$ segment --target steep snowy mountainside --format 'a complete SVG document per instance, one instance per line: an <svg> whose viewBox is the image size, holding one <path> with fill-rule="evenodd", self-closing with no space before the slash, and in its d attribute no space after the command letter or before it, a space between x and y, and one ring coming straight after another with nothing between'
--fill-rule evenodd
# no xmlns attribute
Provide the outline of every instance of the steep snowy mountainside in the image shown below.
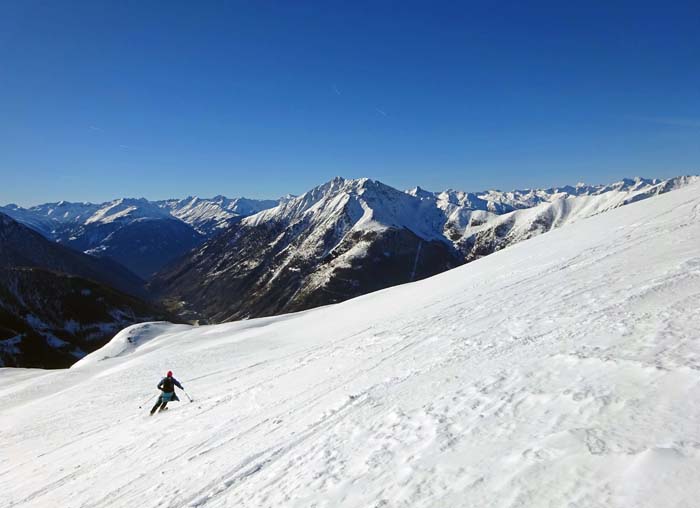
<svg viewBox="0 0 700 508"><path fill-rule="evenodd" d="M86 205L80 213L80 207L58 206L45 209L48 217L56 216L56 225L52 232L52 239L75 250L99 257L113 259L141 277L145 279L169 262L202 243L205 239L190 226L171 216L168 211L144 199L119 199L102 205L92 205L91 210ZM65 213L60 209L67 207L71 209Z"/></svg>
<svg viewBox="0 0 700 508"><path fill-rule="evenodd" d="M102 208L104 205L90 203L86 202L80 203L64 201L42 204L24 210L33 213L37 216L45 218L59 224L74 223L83 223Z"/></svg>
<svg viewBox="0 0 700 508"><path fill-rule="evenodd" d="M428 203L424 203L380 182L366 178L351 180L335 177L334 179L305 193L298 197L283 202L276 207L261 212L243 220L246 225L253 226L268 222L285 222L290 224L309 223L327 223L345 212L353 223L353 228L360 230L395 228L405 228L426 240L442 240L442 236L439 232L443 223L442 215Z"/></svg>
<svg viewBox="0 0 700 508"><path fill-rule="evenodd" d="M598 205L599 212L685 186L700 180L699 176L680 176L665 180L640 178L625 179L606 185L589 185L582 183L576 185L543 189L516 190L507 192L492 190L481 192L467 192L450 190L432 193L419 187L406 192L425 201L434 201L436 206L443 211L446 218L444 234L455 242L462 236L470 234L469 226L481 226L492 221L495 227L503 222L497 217L520 210L531 209L544 204L577 197L599 196Z"/></svg>
<svg viewBox="0 0 700 508"><path fill-rule="evenodd" d="M518 190L507 192L491 190L477 193L449 190L443 192L433 193L417 187L402 194L382 183L368 179L348 180L338 177L325 184L315 188L299 197L282 202L276 207L268 209L245 219L246 224L253 226L272 221L294 223L314 216L321 217L332 215L345 206L347 201L353 201L351 208L363 216L357 220L357 229L369 229L373 221L380 227L395 227L409 229L423 239L449 241L454 235L449 233L468 234L467 227L473 224L479 226L511 212L534 208L544 203L554 203L566 198L600 196L595 205L591 205L591 200L582 200L590 205L582 207L581 216L588 210L590 214L597 213L691 184L700 180L698 176L682 176L665 180L640 178L626 179L607 185L587 185L582 183L558 188Z"/></svg>
<svg viewBox="0 0 700 508"><path fill-rule="evenodd" d="M232 218L249 216L262 210L276 206L281 200L256 200L245 198L228 198L224 196L216 196L212 198L193 197L156 201L150 201L143 198L123 198L98 204L88 203L73 203L64 201L39 205L28 208L23 208L13 204L0 207L0 211L37 230L53 240L65 235L60 226L73 228L98 223L105 224L117 221L126 221L146 218L153 219L174 218L193 226L199 233L208 236L218 228L224 227Z"/></svg>
<svg viewBox="0 0 700 508"><path fill-rule="evenodd" d="M100 204L60 202L40 205L26 209L13 205L0 207L1 211L41 233L46 237L80 251L101 257L114 259L142 277L147 278L167 264L197 246L234 220L276 205L277 201L252 200L244 198L229 199L222 196L217 196L211 199L189 198L182 200L151 201L144 199L123 198Z"/></svg>
<svg viewBox="0 0 700 508"><path fill-rule="evenodd" d="M516 210L502 215L482 217L475 219L473 215L467 223L448 222L446 229L451 230L451 237L466 261L470 261L532 237L579 220L689 185L700 182L700 177L678 177L663 181L657 180L629 179L607 186L601 186L581 192L582 186L577 186L579 193L555 192L545 201L534 207Z"/></svg>
<svg viewBox="0 0 700 508"><path fill-rule="evenodd" d="M210 199L205 199L197 197L190 197L178 200L169 200L158 202L159 206L168 209L173 216L192 226L200 233L208 237L217 231L227 226L233 220L251 215L266 209L276 206L280 202L273 200L255 200L244 198L227 198L223 196L216 196Z"/></svg>
<svg viewBox="0 0 700 508"><path fill-rule="evenodd" d="M505 192L494 190L472 193L450 190L432 193L418 187L405 192L427 202L432 202L443 212L445 219L443 234L452 241L467 261L491 253L496 250L582 218L688 185L700 180L699 176L681 176L666 180L637 178L625 179L606 185L588 185L580 183L575 186L556 187L547 189L530 189Z"/></svg>
<svg viewBox="0 0 700 508"><path fill-rule="evenodd" d="M128 221L146 218L151 219L162 219L169 218L170 214L157 205L143 198L137 199L123 198L104 204L88 218L84 223L85 225L96 224L107 224L119 221Z"/></svg>
<svg viewBox="0 0 700 508"><path fill-rule="evenodd" d="M607 186L578 185L569 187L527 191L470 193L451 191L431 193L418 187L404 193L371 179L346 180L338 177L297 197L282 201L279 205L248 217L159 273L150 286L169 301L173 308L189 318L204 319L214 322L295 311L337 302L376 290L430 276L582 218L692 183L698 177L681 177L665 181L629 179Z"/></svg>
<svg viewBox="0 0 700 508"><path fill-rule="evenodd" d="M440 233L444 221L441 212L431 203L422 201L381 183L367 179L349 180L336 178L297 197L242 220L155 277L151 284L152 289L173 303L180 312L216 321L302 310L432 275L458 265L459 261L451 246Z"/></svg>
<svg viewBox="0 0 700 508"><path fill-rule="evenodd" d="M46 506L293 507L435 506L493 508L568 506L658 508L693 507L700 494L700 344L697 333L700 308L700 185L695 184L579 221L434 277L303 313L210 326L137 325L121 332L111 349L94 353L74 368L62 371L0 369L0 412L4 424L0 442L0 489L9 508ZM170 403L168 412L149 417L145 401L167 369L172 369L195 402Z"/></svg>
<svg viewBox="0 0 700 508"><path fill-rule="evenodd" d="M50 240L58 240L62 238L68 238L72 229L79 225L83 224L94 214L100 210L100 205L89 203L73 203L65 201L47 203L28 208L23 208L13 204L5 206L0 206L0 213L4 213L19 222L35 230Z"/></svg>

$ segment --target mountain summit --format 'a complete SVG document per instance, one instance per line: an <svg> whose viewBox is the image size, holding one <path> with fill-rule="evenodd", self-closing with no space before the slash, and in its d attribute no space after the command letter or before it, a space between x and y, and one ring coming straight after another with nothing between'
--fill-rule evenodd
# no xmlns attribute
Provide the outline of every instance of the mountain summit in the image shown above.
<svg viewBox="0 0 700 508"><path fill-rule="evenodd" d="M440 233L444 220L438 209L429 202L424 203L410 195L371 179L346 180L338 177L297 197L244 219L210 241L173 267L158 275L151 286L174 299L194 304L186 309L216 321L297 310L340 300L392 285L425 277L456 266L460 262Z"/></svg>
<svg viewBox="0 0 700 508"><path fill-rule="evenodd" d="M350 180L337 177L299 196L283 201L277 206L243 219L157 275L150 286L186 315L221 321L289 312L340 301L376 290L426 277L495 252L507 246L586 217L696 182L696 177L681 177L665 181L640 179L626 180L607 186L579 185L572 187L507 192L493 191L470 193L455 191L432 193L419 188L404 192L368 178Z"/></svg>
<svg viewBox="0 0 700 508"><path fill-rule="evenodd" d="M0 207L0 211L36 230L49 239L94 256L112 258L143 278L148 278L167 264L202 243L231 222L277 204L277 201L261 201L242 198L229 199L222 195L209 199L192 197L181 200L149 201L143 198L123 198L100 204L60 202L40 205L26 209L13 205Z"/></svg>
<svg viewBox="0 0 700 508"><path fill-rule="evenodd" d="M0 489L10 507L296 507L435 507L494 508L571 506L627 508L693 507L700 496L700 348L697 325L700 319L700 185L694 185L581 220L437 276L302 313L209 326L148 323L126 328L107 345L65 371L2 369L0 457ZM143 403L169 368L196 402L170 403L168 412L148 417L151 404Z"/></svg>

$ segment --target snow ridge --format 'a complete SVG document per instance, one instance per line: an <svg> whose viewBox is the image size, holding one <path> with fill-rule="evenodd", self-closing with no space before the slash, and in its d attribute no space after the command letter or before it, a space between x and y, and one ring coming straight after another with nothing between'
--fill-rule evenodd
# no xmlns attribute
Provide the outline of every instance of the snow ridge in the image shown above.
<svg viewBox="0 0 700 508"><path fill-rule="evenodd" d="M301 222L332 222L333 218L347 211L354 226L349 230L366 230L393 228L406 228L427 240L441 239L440 229L443 222L441 215L430 203L424 203L406 194L380 182L366 178L349 180L337 177L332 180L307 192L300 196L280 203L277 207L266 210L244 219L243 223L249 226L256 226L266 222L282 222L290 224Z"/></svg>
<svg viewBox="0 0 700 508"><path fill-rule="evenodd" d="M144 198L122 198L98 204L88 203L74 203L63 201L38 205L30 208L23 208L13 204L0 207L0 211L29 226L47 236L56 235L62 226L69 225L74 228L91 224L109 224L113 222L146 218L152 219L175 218L188 224L203 234L208 234L217 229L224 227L231 219L250 215L266 208L275 207L280 200L255 200L244 198L229 198L220 195L212 198L189 197L182 199L176 199L157 201L150 201Z"/></svg>
<svg viewBox="0 0 700 508"><path fill-rule="evenodd" d="M663 181L635 179L604 187L580 185L560 189L475 193L451 191L432 193L419 188L405 193L368 178L349 180L337 177L298 196L282 201L279 205L245 218L199 247L151 281L151 286L172 301L182 302L180 309L189 315L215 322L301 310L336 302L395 285L430 276L482 257L524 240L593 215L691 183L693 178Z"/></svg>
<svg viewBox="0 0 700 508"><path fill-rule="evenodd" d="M303 313L210 326L184 327L153 326L154 335L134 329L137 346L100 357L98 352L81 368L53 371L0 369L0 405L4 427L1 438L0 488L9 507L71 506L270 507L514 507L581 506L623 508L692 507L700 495L700 346L696 336L700 312L700 184L694 184L582 220L435 277ZM148 417L146 399L156 394L154 384L170 368L196 402L171 403L169 412Z"/></svg>
<svg viewBox="0 0 700 508"><path fill-rule="evenodd" d="M441 192L431 192L418 187L402 193L380 182L366 178L349 180L338 177L295 198L283 201L277 206L245 218L242 223L252 227L268 223L318 225L336 223L340 214L347 213L352 224L348 232L406 228L426 241L436 240L453 244L462 252L478 234L507 224L514 231L507 243L513 243L583 218L700 181L700 176L681 176L666 180L637 178L623 180L607 185L587 185L582 183L558 188L517 190L508 192L492 190L477 193L449 190Z"/></svg>

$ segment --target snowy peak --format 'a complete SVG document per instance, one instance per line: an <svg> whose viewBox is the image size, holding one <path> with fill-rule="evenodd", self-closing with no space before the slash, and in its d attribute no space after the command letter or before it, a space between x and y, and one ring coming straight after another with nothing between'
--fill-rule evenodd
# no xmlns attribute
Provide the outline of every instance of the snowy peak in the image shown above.
<svg viewBox="0 0 700 508"><path fill-rule="evenodd" d="M467 192L451 189L441 192L431 192L419 187L403 192L375 180L365 178L348 180L341 177L337 177L295 198L280 202L277 206L243 219L245 224L252 227L272 222L283 224L304 224L308 227L337 222L342 216L353 225L350 229L364 231L391 228L406 228L426 240L437 240L453 242L470 233L469 228L495 221L497 217L542 206L547 207L562 200L596 196L600 198L596 201L586 200L585 206L567 205L567 209L578 209L583 214L602 211L695 182L699 177L678 177L664 181L638 177L619 181L609 185L590 185L579 183L574 186L507 191L491 190L480 192ZM560 211L558 224L562 225L574 216ZM540 211L522 216L541 217Z"/></svg>
<svg viewBox="0 0 700 508"><path fill-rule="evenodd" d="M107 224L142 219L164 219L173 218L185 222L201 233L207 235L219 228L225 227L231 219L251 215L260 211L277 205L280 200L257 200L245 198L227 198L221 194L209 199L190 196L186 198L157 201L150 201L144 198L122 198L98 204L90 203L75 203L64 201L43 204L24 209L12 203L0 208L2 212L50 237L59 229L94 224Z"/></svg>
<svg viewBox="0 0 700 508"><path fill-rule="evenodd" d="M451 246L442 235L444 217L432 201L424 201L377 181L365 178L349 180L337 177L297 197L247 218L215 237L174 266L159 274L153 282L153 287L170 300L186 302L187 310L216 321L286 312L322 305L438 273L459 264ZM233 301L228 295L238 295Z"/></svg>
<svg viewBox="0 0 700 508"><path fill-rule="evenodd" d="M605 186L602 186L598 189L589 193L596 194L612 191L636 191L645 188L657 185L661 182L661 180L655 179L646 179L638 176L633 178L624 178L621 180Z"/></svg>
<svg viewBox="0 0 700 508"><path fill-rule="evenodd" d="M411 195L420 199L435 199L435 194L420 187L421 186L416 186L416 187L405 192L410 195Z"/></svg>
<svg viewBox="0 0 700 508"><path fill-rule="evenodd" d="M169 218L170 214L167 211L143 198L138 199L126 198L122 198L105 204L85 221L85 225L99 223L105 224L118 221L141 219L160 219Z"/></svg>
<svg viewBox="0 0 700 508"><path fill-rule="evenodd" d="M614 183L603 185L590 185L580 182L573 186L569 185L558 187L504 191L494 189L476 192L467 192L450 189L440 192L430 192L419 187L406 191L407 194L425 199L434 199L442 210L449 210L455 206L465 210L490 212L498 215L526 208L531 208L545 202L550 202L567 197L601 195L610 192L625 192L632 193L642 191L654 192L662 186L666 190L678 188L695 182L700 177L694 176L680 176L666 180L641 178L643 177L626 178Z"/></svg>
<svg viewBox="0 0 700 508"><path fill-rule="evenodd" d="M29 208L28 211L40 216L44 217L58 224L64 224L74 222L84 222L104 205L89 203L74 203L63 201L54 203L47 203Z"/></svg>
<svg viewBox="0 0 700 508"><path fill-rule="evenodd" d="M346 179L337 177L302 194L240 221L156 276L152 286L169 300L184 302L187 311L202 318L219 321L276 314L332 303L380 289L429 276L477 259L519 242L577 221L687 184L694 179L664 181L636 179L606 186L579 185L548 189L532 189L504 192L495 190L475 193L451 190L433 194L418 187L404 193L373 179Z"/></svg>
<svg viewBox="0 0 700 508"><path fill-rule="evenodd" d="M700 187L680 190L582 221L438 276L303 313L210 326L143 325L127 329L75 369L55 371L4 369L2 373L0 454L12 459L0 461L0 489L9 507L100 506L179 507L491 507L694 507L700 494L700 383L700 343L696 326L700 317ZM148 416L157 381L170 368L195 401L171 402L167 413ZM226 287L226 296L241 294Z"/></svg>
<svg viewBox="0 0 700 508"><path fill-rule="evenodd" d="M331 180L310 190L299 196L281 201L278 206L262 212L243 220L248 223L259 223L272 220L279 220L292 221L300 218L310 211L317 211L320 209L325 209L333 200L357 191L356 187L360 186L362 181L367 179L357 180L346 180L341 177L336 177Z"/></svg>
<svg viewBox="0 0 700 508"><path fill-rule="evenodd" d="M237 219L276 205L277 201L259 201L242 198L230 199L223 196L217 196L211 199L192 197L178 200L152 201L142 198L123 198L100 204L60 202L43 204L27 209L12 205L0 207L2 211L48 238L85 253L102 257L111 257L143 277L147 277L173 259L185 253Z"/></svg>
<svg viewBox="0 0 700 508"><path fill-rule="evenodd" d="M244 223L250 226L260 225L269 222L276 222L289 224L303 222L310 224L328 223L336 221L342 216L352 223L352 230L365 231L392 228L405 228L428 240L438 239L441 235L435 233L441 230L443 221L438 210L429 202L425 202L414 196L400 191L378 181L366 178L348 180L341 177L335 178L295 198L282 202L276 207L244 219Z"/></svg>
<svg viewBox="0 0 700 508"><path fill-rule="evenodd" d="M190 196L184 199L160 201L158 205L168 210L172 216L192 226L200 233L209 236L215 232L228 226L231 221L237 218L251 215L260 211L277 205L279 201L269 200L256 200L245 198L228 198L222 195L218 195L211 198L202 198Z"/></svg>
<svg viewBox="0 0 700 508"><path fill-rule="evenodd" d="M574 193L566 188L549 189L545 191L528 191L542 199L536 206L518 209L508 213L487 217L483 217L476 221L448 221L456 247L470 261L543 233L613 209L689 185L700 182L700 177L678 177L663 181L656 179L652 180L639 178L627 179L604 186L595 186L577 185Z"/></svg>

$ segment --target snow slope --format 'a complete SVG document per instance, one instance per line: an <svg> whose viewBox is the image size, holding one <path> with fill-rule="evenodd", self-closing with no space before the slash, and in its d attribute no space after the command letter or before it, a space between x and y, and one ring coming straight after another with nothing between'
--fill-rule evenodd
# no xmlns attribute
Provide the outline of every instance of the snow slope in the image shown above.
<svg viewBox="0 0 700 508"><path fill-rule="evenodd" d="M180 314L215 322L274 315L313 308L436 274L458 265L461 261L441 233L444 217L431 201L424 201L376 181L368 179L347 180L337 177L295 198L285 200L275 207L243 219L164 269L149 282L151 290L165 300L177 303Z"/></svg>
<svg viewBox="0 0 700 508"><path fill-rule="evenodd" d="M590 216L700 181L700 177L678 177L667 180L626 179L606 186L578 186L549 189L505 192L468 193L453 191L431 193L419 188L405 193L368 178L349 180L337 177L297 197L282 201L279 205L243 219L166 267L150 279L150 288L183 316L212 323L267 316L308 309L342 301L378 290L428 277L493 253L521 241Z"/></svg>
<svg viewBox="0 0 700 508"><path fill-rule="evenodd" d="M504 242L504 246L513 244L541 233L587 217L689 185L700 182L700 176L679 176L665 180L640 178L624 179L605 186L601 185L592 186L579 183L575 186L566 186L561 188L518 190L509 192L489 191L478 193L467 193L449 190L441 193L435 193L432 198L428 192L423 194L422 200L433 199L446 218L444 229L445 236L454 241L459 248L472 239L485 231L502 230L504 225L513 226L513 231ZM469 260L469 252L463 252Z"/></svg>
<svg viewBox="0 0 700 508"><path fill-rule="evenodd" d="M143 198L123 198L99 204L61 202L44 204L25 209L13 204L0 207L0 211L40 233L47 238L93 256L113 258L141 277L148 278L156 271L228 226L231 221L277 205L278 201L265 201L242 198L229 199L223 196L216 196L210 199L191 197L180 200L150 201Z"/></svg>
<svg viewBox="0 0 700 508"><path fill-rule="evenodd" d="M700 491L700 335L700 185L696 184L571 224L438 276L304 313L199 328L156 323L126 328L112 343L65 371L0 369L0 488L5 506L394 507L695 507ZM170 367L196 402L172 404L172 411L151 417L137 407L152 393L161 375Z"/></svg>
<svg viewBox="0 0 700 508"><path fill-rule="evenodd" d="M223 195L210 198L189 197L184 199L174 199L158 201L150 201L143 198L122 198L98 204L88 203L74 203L63 201L55 203L47 203L24 209L14 204L0 206L0 211L29 226L53 240L65 241L71 234L75 235L79 228L89 225L105 225L117 222L127 223L134 220L175 218L191 226L200 233L209 236L217 229L225 227L231 219L251 215L260 211L277 205L280 200L256 200L244 198L227 198Z"/></svg>
<svg viewBox="0 0 700 508"><path fill-rule="evenodd" d="M415 199L411 195L397 190L380 182L366 178L351 180L335 177L334 179L305 193L299 197L280 202L278 206L264 210L241 221L248 226L254 226L274 221L291 224L310 223L314 229L322 229L324 224L337 222L339 216L347 215L351 226L350 231L382 230L391 227L408 229L428 241L442 239L441 229L444 221L441 213L430 203Z"/></svg>
<svg viewBox="0 0 700 508"><path fill-rule="evenodd" d="M279 200L253 200L245 198L228 198L220 195L210 199L195 197L189 197L184 199L160 201L158 205L169 210L172 215L195 228L199 233L210 236L218 230L225 229L232 219L248 216L265 209L279 205Z"/></svg>

